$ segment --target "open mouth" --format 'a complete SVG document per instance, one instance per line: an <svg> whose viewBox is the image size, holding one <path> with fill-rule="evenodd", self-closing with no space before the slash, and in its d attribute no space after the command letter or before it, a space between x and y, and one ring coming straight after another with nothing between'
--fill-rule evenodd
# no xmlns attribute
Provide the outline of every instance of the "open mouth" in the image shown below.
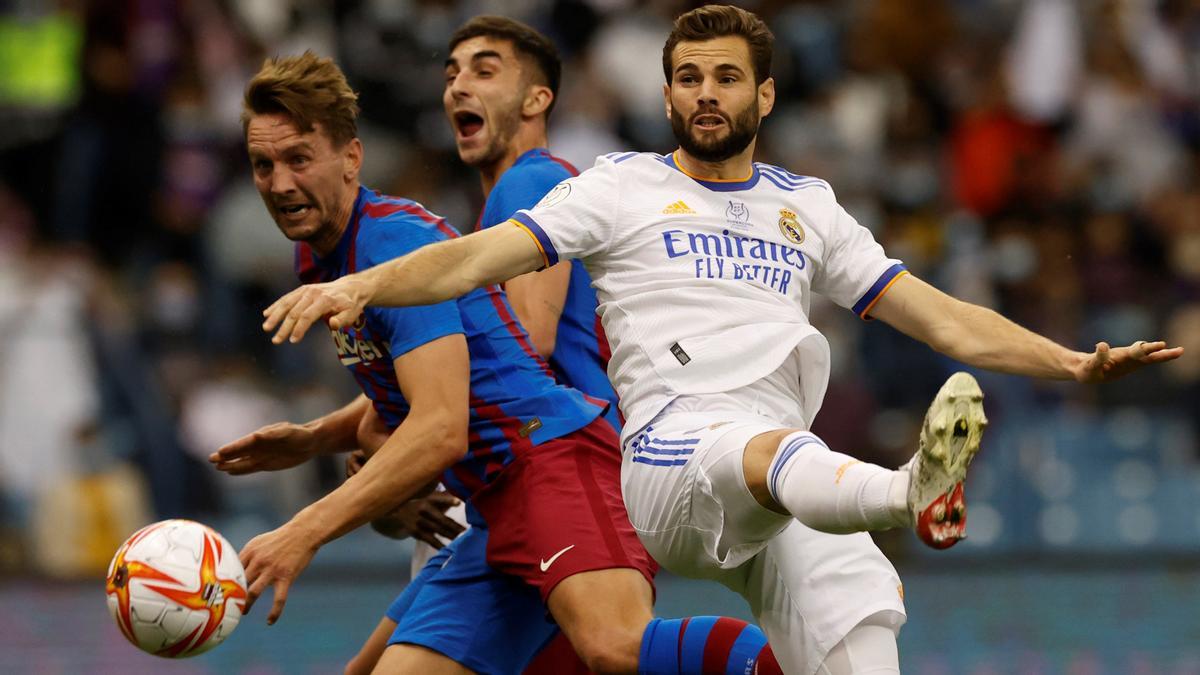
<svg viewBox="0 0 1200 675"><path fill-rule="evenodd" d="M287 218L300 218L307 214L311 207L309 204L289 204L287 205L278 205L277 210Z"/></svg>
<svg viewBox="0 0 1200 675"><path fill-rule="evenodd" d="M704 114L693 117L693 125L703 130L714 130L727 125L726 122L722 116L715 114Z"/></svg>
<svg viewBox="0 0 1200 675"><path fill-rule="evenodd" d="M479 115L471 112L456 112L454 116L455 125L461 138L469 138L477 134L483 128L484 124L483 118Z"/></svg>

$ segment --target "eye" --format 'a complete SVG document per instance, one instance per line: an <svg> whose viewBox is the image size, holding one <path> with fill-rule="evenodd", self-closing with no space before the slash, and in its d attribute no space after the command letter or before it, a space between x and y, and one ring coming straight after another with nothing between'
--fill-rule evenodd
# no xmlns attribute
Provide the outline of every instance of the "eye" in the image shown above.
<svg viewBox="0 0 1200 675"><path fill-rule="evenodd" d="M732 84L737 82L737 78L732 75L724 75L719 81L723 84Z"/></svg>
<svg viewBox="0 0 1200 675"><path fill-rule="evenodd" d="M689 74L682 74L678 77L678 81L683 84L691 84L695 83L699 80L695 75Z"/></svg>
<svg viewBox="0 0 1200 675"><path fill-rule="evenodd" d="M476 72L479 77L485 79L493 77L494 71L487 69L483 69Z"/></svg>
<svg viewBox="0 0 1200 675"><path fill-rule="evenodd" d="M252 163L253 170L258 173L263 173L268 171L272 168L272 164L270 161L263 159L256 159Z"/></svg>
<svg viewBox="0 0 1200 675"><path fill-rule="evenodd" d="M311 161L310 158L304 155L294 155L288 162L293 166L298 167L302 167L307 165Z"/></svg>

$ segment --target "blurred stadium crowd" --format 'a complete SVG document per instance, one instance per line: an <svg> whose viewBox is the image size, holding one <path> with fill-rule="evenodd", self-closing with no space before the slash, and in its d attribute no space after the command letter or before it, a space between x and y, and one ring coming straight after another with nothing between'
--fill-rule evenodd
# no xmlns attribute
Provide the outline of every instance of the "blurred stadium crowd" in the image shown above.
<svg viewBox="0 0 1200 675"><path fill-rule="evenodd" d="M565 57L564 82L551 127L551 150L584 169L600 152L673 149L662 105L661 47L672 18L690 3L622 0L413 1L217 0L10 1L0 10L0 570L34 559L48 572L68 575L106 563L116 542L146 520L186 515L217 523L255 517L254 531L272 525L342 476L332 460L286 474L232 479L210 470L204 457L223 443L277 419L306 420L348 400L355 390L319 333L298 346L272 347L259 329L260 308L295 284L290 247L274 228L251 184L239 124L241 89L265 56L312 50L335 56L361 95L366 185L420 201L464 230L473 226L481 202L477 177L458 162L440 104L446 39L460 22L477 13L505 13L552 35ZM919 276L964 299L986 304L1074 349L1161 337L1189 349L1181 360L1103 388L982 376L992 428L975 472L971 551L1014 553L1155 551L1200 554L1200 4L1193 1L944 0L764 1L739 3L764 15L777 37L774 72L781 101L764 125L757 158L829 180L850 212ZM818 301L815 320L832 342L834 372L817 430L834 447L894 467L911 455L924 406L954 364L883 326Z"/></svg>

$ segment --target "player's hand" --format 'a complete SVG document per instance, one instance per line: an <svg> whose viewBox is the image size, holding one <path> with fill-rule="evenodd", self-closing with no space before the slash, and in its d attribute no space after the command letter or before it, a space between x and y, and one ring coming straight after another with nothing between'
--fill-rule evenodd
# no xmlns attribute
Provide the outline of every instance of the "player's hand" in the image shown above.
<svg viewBox="0 0 1200 675"><path fill-rule="evenodd" d="M245 569L248 590L244 614L248 614L256 600L270 587L274 593L273 604L267 618L268 625L274 624L282 614L287 598L289 587L307 566L319 547L292 521L277 529L255 537L240 552L239 557Z"/></svg>
<svg viewBox="0 0 1200 675"><path fill-rule="evenodd" d="M316 435L311 429L303 425L283 422L269 425L223 446L208 457L217 469L233 475L240 475L263 471L275 471L294 467L308 460L320 450Z"/></svg>
<svg viewBox="0 0 1200 675"><path fill-rule="evenodd" d="M455 496L443 491L437 491L427 496L411 499L381 519L376 529L390 536L402 536L406 534L437 549L441 549L445 545L441 538L453 540L465 530L464 526L444 513L461 502Z"/></svg>
<svg viewBox="0 0 1200 675"><path fill-rule="evenodd" d="M1107 342L1101 342L1096 345L1096 350L1081 362L1074 373L1076 381L1087 383L1111 381L1126 375L1147 365L1166 362L1177 358L1183 354L1183 347L1168 348L1164 341L1149 342L1139 341L1127 347L1112 348Z"/></svg>
<svg viewBox="0 0 1200 675"><path fill-rule="evenodd" d="M445 514L447 510L459 504L460 500L447 492L438 490L422 497L415 497L386 515L371 521L372 528L381 534L396 539L401 539L410 536L437 549L445 546L438 536L453 540L466 529L462 525ZM346 477L351 477L361 469L370 456L364 450L356 450L346 457Z"/></svg>
<svg viewBox="0 0 1200 675"><path fill-rule="evenodd" d="M370 283L359 275L350 275L328 283L304 285L284 295L263 311L264 316L263 331L268 332L276 331L271 340L276 345L288 340L293 343L299 342L311 326L319 320L326 317L330 328L338 329L353 325L361 314L373 294Z"/></svg>
<svg viewBox="0 0 1200 675"><path fill-rule="evenodd" d="M347 479L351 477L360 471L367 461L369 456L367 452L361 449L356 449L347 455L345 462L345 473Z"/></svg>

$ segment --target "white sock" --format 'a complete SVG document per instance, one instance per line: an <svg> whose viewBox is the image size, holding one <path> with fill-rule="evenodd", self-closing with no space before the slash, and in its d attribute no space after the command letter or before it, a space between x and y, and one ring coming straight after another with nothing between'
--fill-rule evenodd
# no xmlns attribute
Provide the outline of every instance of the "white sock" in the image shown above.
<svg viewBox="0 0 1200 675"><path fill-rule="evenodd" d="M773 498L795 518L811 528L835 534L909 526L911 521L907 506L908 472L888 470L830 450L819 438L810 432L795 432L782 440L768 472L768 488Z"/></svg>

